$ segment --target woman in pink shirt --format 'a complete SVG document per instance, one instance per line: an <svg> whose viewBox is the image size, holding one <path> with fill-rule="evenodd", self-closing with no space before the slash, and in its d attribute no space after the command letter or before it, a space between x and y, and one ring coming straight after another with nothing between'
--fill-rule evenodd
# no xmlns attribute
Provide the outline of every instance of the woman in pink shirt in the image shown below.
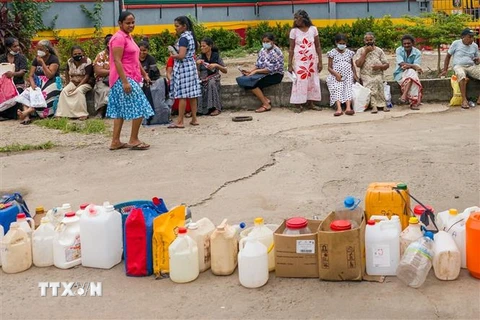
<svg viewBox="0 0 480 320"><path fill-rule="evenodd" d="M110 150L116 150L125 148L129 148L133 150L145 150L149 148L149 145L139 140L138 135L143 118L147 118L154 115L152 108L149 103L140 86L143 79L147 84L151 82L145 71L141 66L139 58L140 50L130 34L134 30L135 24L135 17L131 12L123 11L120 15L118 22L120 29L111 39L109 43L109 62L110 66L109 83L111 88L108 100L107 112L106 116L114 119L113 137ZM129 143L123 143L119 140L124 120L133 120Z"/></svg>

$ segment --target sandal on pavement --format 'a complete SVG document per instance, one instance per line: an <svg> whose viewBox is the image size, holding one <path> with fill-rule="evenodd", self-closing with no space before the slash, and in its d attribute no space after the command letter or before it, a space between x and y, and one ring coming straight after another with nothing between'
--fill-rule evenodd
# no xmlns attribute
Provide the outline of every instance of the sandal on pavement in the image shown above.
<svg viewBox="0 0 480 320"><path fill-rule="evenodd" d="M214 111L210 113L210 116L217 116L222 112L217 109L214 110Z"/></svg>
<svg viewBox="0 0 480 320"><path fill-rule="evenodd" d="M470 109L470 105L469 107L468 102L466 103L462 102L461 108L464 109Z"/></svg>
<svg viewBox="0 0 480 320"><path fill-rule="evenodd" d="M28 119L29 120L24 120L20 122L20 124L25 125L30 125L32 122L32 120Z"/></svg>
<svg viewBox="0 0 480 320"><path fill-rule="evenodd" d="M419 105L412 104L411 106L410 104L410 109L413 110L419 110L421 109L417 106Z"/></svg>
<svg viewBox="0 0 480 320"><path fill-rule="evenodd" d="M256 113L261 113L271 111L271 107L269 108L266 107L262 105L259 109L255 110Z"/></svg>
<svg viewBox="0 0 480 320"><path fill-rule="evenodd" d="M166 128L171 129L183 129L186 127L175 124L172 124L170 125Z"/></svg>
<svg viewBox="0 0 480 320"><path fill-rule="evenodd" d="M132 147L130 146L126 143L121 143L120 145L113 147L112 146L108 149L112 151L121 149L130 148Z"/></svg>
<svg viewBox="0 0 480 320"><path fill-rule="evenodd" d="M133 146L130 147L130 150L148 150L150 147L151 146L143 142L140 143L140 144Z"/></svg>
<svg viewBox="0 0 480 320"><path fill-rule="evenodd" d="M251 121L253 120L253 117L249 116L236 116L232 118L232 121L236 122Z"/></svg>
<svg viewBox="0 0 480 320"><path fill-rule="evenodd" d="M200 124L197 122L190 122L190 125L194 126L198 126Z"/></svg>
<svg viewBox="0 0 480 320"><path fill-rule="evenodd" d="M346 110L345 113L347 115L354 115L355 113L355 111L353 110Z"/></svg>
<svg viewBox="0 0 480 320"><path fill-rule="evenodd" d="M335 112L334 115L335 117L343 115L343 112Z"/></svg>

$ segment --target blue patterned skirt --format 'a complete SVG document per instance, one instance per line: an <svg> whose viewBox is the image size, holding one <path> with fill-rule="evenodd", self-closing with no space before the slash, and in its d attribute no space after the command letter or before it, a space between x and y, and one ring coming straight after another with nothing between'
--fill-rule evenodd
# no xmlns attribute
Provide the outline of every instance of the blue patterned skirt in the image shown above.
<svg viewBox="0 0 480 320"><path fill-rule="evenodd" d="M147 118L154 115L152 108L141 88L139 84L130 78L126 77L132 88L131 93L127 94L124 92L121 80L117 80L111 89L109 95L106 116L110 118L120 118L126 120L130 120L140 118Z"/></svg>

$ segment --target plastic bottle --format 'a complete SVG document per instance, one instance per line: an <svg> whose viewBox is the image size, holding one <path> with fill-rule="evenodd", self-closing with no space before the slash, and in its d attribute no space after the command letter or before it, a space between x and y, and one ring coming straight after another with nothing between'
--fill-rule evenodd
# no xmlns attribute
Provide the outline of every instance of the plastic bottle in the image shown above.
<svg viewBox="0 0 480 320"><path fill-rule="evenodd" d="M2 241L2 240L4 236L4 229L2 225L0 225L0 245ZM0 250L0 267L2 264L1 249Z"/></svg>
<svg viewBox="0 0 480 320"><path fill-rule="evenodd" d="M61 269L67 269L81 264L81 252L80 229L79 218L77 217L75 212L68 212L65 216L61 223L55 230L55 234L53 243L54 255L54 266Z"/></svg>
<svg viewBox="0 0 480 320"><path fill-rule="evenodd" d="M2 270L6 273L18 273L29 269L32 265L32 248L30 239L28 235L20 226L17 222L12 222L8 232L3 238L0 244L0 254L2 257Z"/></svg>
<svg viewBox="0 0 480 320"><path fill-rule="evenodd" d="M400 259L400 243L399 239L400 235L399 220L397 222L395 219L389 220L382 220L377 223L373 220L368 220L365 232L366 269L367 274L372 275L383 275L388 276L395 275Z"/></svg>
<svg viewBox="0 0 480 320"><path fill-rule="evenodd" d="M440 231L434 235L434 249L433 266L435 273L436 277L441 280L455 280L459 275L461 267L461 255L459 250L456 245L452 235L444 231Z"/></svg>
<svg viewBox="0 0 480 320"><path fill-rule="evenodd" d="M50 222L47 217L42 217L40 226L33 232L32 238L32 242L33 264L37 267L46 267L54 265L53 252L53 241L55 234L54 226Z"/></svg>
<svg viewBox="0 0 480 320"><path fill-rule="evenodd" d="M273 232L270 228L266 227L264 223L264 219L260 217L254 219L254 227L250 233L249 233L248 237L259 240L267 249L268 257L268 271L275 271L275 262L274 241Z"/></svg>
<svg viewBox="0 0 480 320"><path fill-rule="evenodd" d="M413 242L419 239L419 238L423 237L423 233L421 230L421 226L418 219L415 217L410 217L409 222L409 226L402 231L400 235L400 253L402 257L407 247Z"/></svg>
<svg viewBox="0 0 480 320"><path fill-rule="evenodd" d="M467 268L472 276L476 278L480 279L480 252L479 248L480 244L480 211L478 212L471 213L466 223L466 242L467 264Z"/></svg>
<svg viewBox="0 0 480 320"><path fill-rule="evenodd" d="M169 255L170 277L173 282L180 283L186 283L195 280L199 275L199 267L198 250L196 242L192 238L187 235L187 229L181 226L178 230L178 237L169 245Z"/></svg>
<svg viewBox="0 0 480 320"><path fill-rule="evenodd" d="M290 235L295 236L303 234L308 234L312 233L310 229L308 227L308 220L302 217L295 217L287 220L285 224L286 226L285 230L283 232L284 235Z"/></svg>
<svg viewBox="0 0 480 320"><path fill-rule="evenodd" d="M240 241L238 257L239 280L241 285L247 288L257 288L263 286L268 282L269 276L268 255L266 246L261 243L258 238L254 238L249 236Z"/></svg>
<svg viewBox="0 0 480 320"><path fill-rule="evenodd" d="M342 205L335 209L335 220L351 220L352 229L358 227L358 223L356 221L357 218L363 216L364 212L363 208L359 205L361 201L360 199L351 196L347 196L344 200Z"/></svg>
<svg viewBox="0 0 480 320"><path fill-rule="evenodd" d="M239 224L235 225L232 226L235 228L235 233L238 241L239 239L240 241L240 235L242 231L246 228L246 223L244 222L240 222Z"/></svg>
<svg viewBox="0 0 480 320"><path fill-rule="evenodd" d="M81 204L79 208L80 208L80 209L76 211L76 214L80 219L82 215L85 211L86 213L86 209L89 204L87 203L83 203L85 204Z"/></svg>
<svg viewBox="0 0 480 320"><path fill-rule="evenodd" d="M188 226L188 235L196 242L198 250L199 268L200 272L203 272L207 270L211 267L210 237L215 229L215 225L207 218L203 218L195 222L191 222Z"/></svg>
<svg viewBox="0 0 480 320"><path fill-rule="evenodd" d="M218 275L231 275L235 270L237 265L238 251L238 242L235 228L227 224L227 219L224 219L222 222L211 235L211 269L213 274Z"/></svg>
<svg viewBox="0 0 480 320"><path fill-rule="evenodd" d="M27 218L25 213L19 213L18 215L17 213L17 218L16 222L19 224L20 228L24 230L27 234L29 237L31 241L32 239L32 234L34 229L35 231L35 223L33 219L31 218Z"/></svg>
<svg viewBox="0 0 480 320"><path fill-rule="evenodd" d="M82 265L86 267L106 269L109 269L121 262L123 250L122 229L122 221L121 214L117 211L115 211L114 206L107 202L102 206L96 206L92 204L87 206L80 219L81 259Z"/></svg>
<svg viewBox="0 0 480 320"><path fill-rule="evenodd" d="M457 209L450 209L446 211L439 212L436 217L436 223L439 230L441 230L445 231L447 226L455 220L463 218L458 214L458 213Z"/></svg>
<svg viewBox="0 0 480 320"><path fill-rule="evenodd" d="M416 241L412 242L407 248L400 262L396 273L398 278L404 283L413 288L419 288L424 283L429 272L432 266L432 260L434 255L433 244L433 233L427 231L424 236Z"/></svg>

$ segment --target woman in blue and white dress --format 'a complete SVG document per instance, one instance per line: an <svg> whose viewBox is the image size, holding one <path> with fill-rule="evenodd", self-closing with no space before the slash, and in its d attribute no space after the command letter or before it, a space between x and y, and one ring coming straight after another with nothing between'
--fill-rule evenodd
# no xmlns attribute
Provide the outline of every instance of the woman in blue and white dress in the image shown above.
<svg viewBox="0 0 480 320"><path fill-rule="evenodd" d="M175 61L172 78L171 89L171 94L173 99L179 99L179 113L177 122L169 126L169 128L184 128L184 117L187 98L189 99L192 115L192 119L190 124L195 126L199 124L197 120L197 98L201 96L201 91L200 82L197 71L196 63L194 58L195 52L198 48L198 43L195 37L192 21L187 16L181 16L174 19L174 24L176 32L180 37L178 43L178 54L171 54Z"/></svg>

